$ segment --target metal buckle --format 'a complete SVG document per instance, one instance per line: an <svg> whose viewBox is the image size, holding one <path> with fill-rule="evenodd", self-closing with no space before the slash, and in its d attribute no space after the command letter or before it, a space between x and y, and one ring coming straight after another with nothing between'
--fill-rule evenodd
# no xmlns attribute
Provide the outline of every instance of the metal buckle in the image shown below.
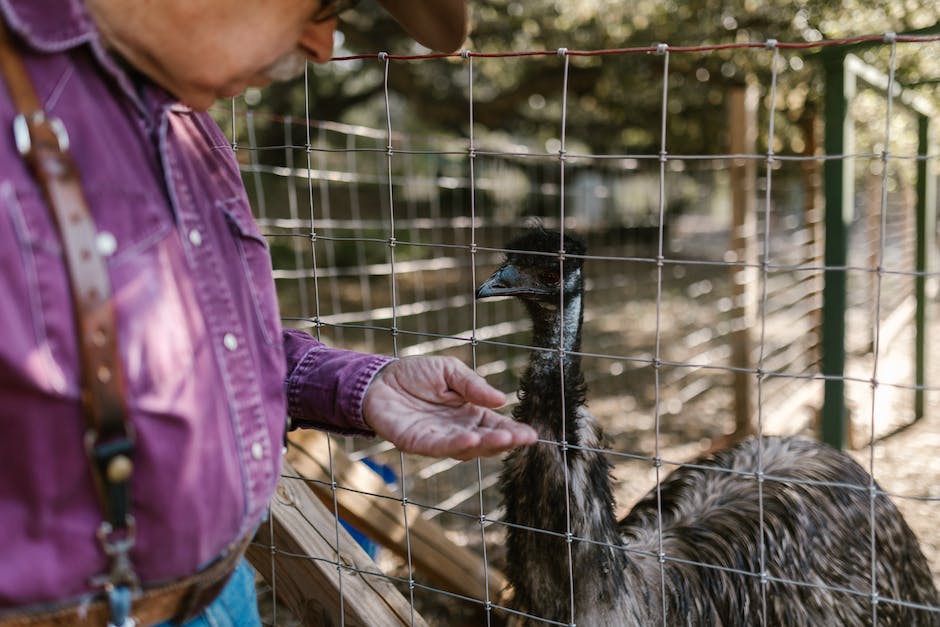
<svg viewBox="0 0 940 627"><path fill-rule="evenodd" d="M134 590L139 589L139 581L130 558L129 554L135 543L136 537L136 526L133 516L127 515L125 529L116 531L110 523L105 521L100 524L97 533L98 539L105 553L111 560L110 570L108 574L94 580L100 586L126 586Z"/></svg>
<svg viewBox="0 0 940 627"><path fill-rule="evenodd" d="M17 114L13 120L13 130L16 147L21 156L27 156L32 150L32 141L30 125L37 126L47 124L55 137L60 152L66 152L70 146L69 137L64 123L57 117L47 117L43 111L36 111L27 118L27 114Z"/></svg>
<svg viewBox="0 0 940 627"><path fill-rule="evenodd" d="M103 588L107 596L110 617L107 627L136 627L136 622L130 615L133 598L141 588L129 554L135 543L136 537L136 525L133 516L126 515L124 529L115 529L107 520L101 523L96 534L103 550L110 560L109 572L91 579L92 586Z"/></svg>

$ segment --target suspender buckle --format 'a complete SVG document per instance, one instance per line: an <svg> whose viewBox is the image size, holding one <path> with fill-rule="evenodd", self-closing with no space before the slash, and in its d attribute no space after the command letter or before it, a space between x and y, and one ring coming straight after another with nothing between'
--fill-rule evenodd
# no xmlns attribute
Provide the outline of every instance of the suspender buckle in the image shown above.
<svg viewBox="0 0 940 627"><path fill-rule="evenodd" d="M32 127L46 126L54 136L60 152L66 152L70 144L68 133L64 124L59 117L47 117L43 111L37 111L28 115L21 113L15 116L13 122L13 130L16 147L21 156L28 156L33 150Z"/></svg>
<svg viewBox="0 0 940 627"><path fill-rule="evenodd" d="M99 586L110 587L127 587L133 590L139 589L139 581L130 558L130 551L134 547L136 538L136 529L134 517L128 514L125 520L124 530L116 530L108 521L103 521L98 528L97 537L105 554L111 559L110 570L108 574L97 577L95 581Z"/></svg>
<svg viewBox="0 0 940 627"><path fill-rule="evenodd" d="M135 543L136 526L133 516L127 514L121 529L117 530L107 521L103 521L97 530L97 537L105 553L110 559L110 569L108 573L92 579L93 584L104 589L107 596L109 620L108 627L136 627L136 622L131 616L131 609L134 596L140 589L139 581L130 558L130 552Z"/></svg>

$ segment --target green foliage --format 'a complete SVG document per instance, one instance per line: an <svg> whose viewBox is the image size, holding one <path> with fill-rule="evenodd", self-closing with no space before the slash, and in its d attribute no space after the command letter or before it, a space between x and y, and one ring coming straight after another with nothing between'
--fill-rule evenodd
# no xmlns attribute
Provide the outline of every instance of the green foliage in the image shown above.
<svg viewBox="0 0 940 627"><path fill-rule="evenodd" d="M938 28L940 5L933 0L637 0L629 3L618 0L478 0L471 3L471 31L466 47L480 53L628 48L667 42L671 47L757 42L809 42L849 36ZM495 133L550 145L559 138L563 96L567 96L565 124L569 152L658 155L662 130L664 56L644 53L570 58L566 93L564 89L563 57L473 59L473 105L476 137ZM724 98L729 86L755 81L762 89L763 116L772 107L778 117L776 153L800 153L806 142L798 123L807 113L820 109L822 86L817 50L780 50L777 65L778 100L769 102L774 51L760 48L669 54L668 108L664 133L669 154L715 154L727 151ZM469 63L455 57L431 61L390 61L388 76L393 128L407 133L438 132L457 137L469 135ZM377 59L337 61L311 72L311 119L347 121L385 127L384 64ZM407 38L373 1L364 1L344 17L343 44L337 55L376 53L378 41L393 55L426 52ZM940 42L897 45L897 80L936 100L940 99ZM262 106L270 110L302 112L302 82L268 89ZM859 51L865 60L888 73L889 45L875 45Z"/></svg>

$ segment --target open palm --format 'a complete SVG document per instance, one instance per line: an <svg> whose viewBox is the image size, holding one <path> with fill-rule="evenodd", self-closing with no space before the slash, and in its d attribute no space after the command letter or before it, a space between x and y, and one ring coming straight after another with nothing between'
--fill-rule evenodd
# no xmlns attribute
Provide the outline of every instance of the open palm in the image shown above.
<svg viewBox="0 0 940 627"><path fill-rule="evenodd" d="M514 421L493 410L505 404L505 395L488 384L461 361L455 358L430 356L408 358L390 363L376 376L366 393L363 410L365 420L378 434L406 452L430 456L463 459L492 455L536 441L536 432L528 426Z"/></svg>

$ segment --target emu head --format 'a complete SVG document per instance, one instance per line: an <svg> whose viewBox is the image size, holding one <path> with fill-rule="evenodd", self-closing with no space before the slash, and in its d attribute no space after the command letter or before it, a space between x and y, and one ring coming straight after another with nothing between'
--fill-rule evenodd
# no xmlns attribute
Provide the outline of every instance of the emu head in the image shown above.
<svg viewBox="0 0 940 627"><path fill-rule="evenodd" d="M505 246L509 251L504 262L476 291L477 299L510 295L518 297L528 305L546 309L557 309L562 292L565 302L579 302L583 287L581 255L585 253L585 246L578 238L566 234L563 239L560 233L536 227L513 239Z"/></svg>

